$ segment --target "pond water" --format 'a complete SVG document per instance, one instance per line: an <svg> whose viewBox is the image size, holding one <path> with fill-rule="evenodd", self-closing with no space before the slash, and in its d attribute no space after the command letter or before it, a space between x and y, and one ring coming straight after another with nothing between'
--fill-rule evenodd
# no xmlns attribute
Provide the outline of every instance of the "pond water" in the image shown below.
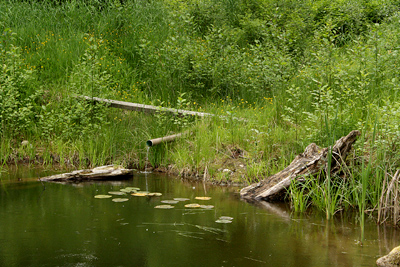
<svg viewBox="0 0 400 267"><path fill-rule="evenodd" d="M398 244L400 233L391 227L379 227L372 221L367 221L363 246L359 245L360 231L355 215L339 216L332 221L326 221L323 216L292 215L285 205L274 205L266 203L256 206L239 200L237 188L215 187L155 174L136 174L127 181L73 184L41 183L36 177L49 175L41 170L14 169L0 174L0 266L275 266L374 266L377 258L387 253ZM128 201L119 203L111 201L116 197L105 199L98 199L93 196L119 190L126 187L138 187L142 190L163 193L161 197L140 197L127 195ZM171 200L175 198L189 198L174 205L173 209L156 209L155 206L163 204L161 200ZM184 208L189 203L213 205L213 209ZM222 216L232 217L231 222L223 224L215 222ZM198 200L194 198L208 195L211 200Z"/></svg>

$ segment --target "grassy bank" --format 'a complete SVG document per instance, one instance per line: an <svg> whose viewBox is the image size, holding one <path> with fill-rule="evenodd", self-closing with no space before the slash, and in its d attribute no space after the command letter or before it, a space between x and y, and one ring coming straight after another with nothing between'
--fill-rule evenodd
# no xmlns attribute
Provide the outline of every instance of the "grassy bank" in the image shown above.
<svg viewBox="0 0 400 267"><path fill-rule="evenodd" d="M345 178L323 177L300 187L290 187L289 195L295 211L304 211L311 205L325 211L328 218L339 211L354 208L376 212L388 211L379 221L390 220L397 225L397 193L390 191L399 181L392 181L399 166L398 147L400 143L399 120L399 69L400 4L395 1L273 1L177 1L169 0L147 1L1 1L0 6L0 110L1 128L0 155L1 164L32 162L45 165L60 164L70 169L116 163L143 169L147 165L185 175L226 183L250 183L283 169L312 141L324 148L356 128L362 132L362 138L357 142L348 166L344 170ZM75 95L95 96L125 101L213 113L220 116L204 119L159 114L151 116L137 112L122 111L77 99ZM145 140L187 130L192 133L189 137L152 148L146 161Z"/></svg>

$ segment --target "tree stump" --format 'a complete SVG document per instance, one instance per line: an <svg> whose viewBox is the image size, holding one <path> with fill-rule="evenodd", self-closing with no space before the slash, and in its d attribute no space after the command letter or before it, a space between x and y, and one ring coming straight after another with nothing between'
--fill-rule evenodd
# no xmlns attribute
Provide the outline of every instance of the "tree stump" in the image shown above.
<svg viewBox="0 0 400 267"><path fill-rule="evenodd" d="M300 181L324 171L328 171L328 155L332 156L330 173L334 173L338 171L343 163L352 147L352 145L360 134L360 131L354 130L347 135L337 140L330 152L330 147L324 148L320 148L314 143L312 143L306 147L305 151L297 156L284 170L266 178L260 182L251 185L242 189L240 192L241 198L252 200L261 200L272 201L281 198L283 194L290 185L292 180L296 179Z"/></svg>

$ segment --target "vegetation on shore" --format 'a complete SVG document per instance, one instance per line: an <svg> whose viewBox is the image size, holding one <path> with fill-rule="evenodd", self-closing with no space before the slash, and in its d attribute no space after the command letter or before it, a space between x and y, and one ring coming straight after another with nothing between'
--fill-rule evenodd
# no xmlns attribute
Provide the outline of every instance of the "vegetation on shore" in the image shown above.
<svg viewBox="0 0 400 267"><path fill-rule="evenodd" d="M387 0L365 1L329 1L257 0L225 1L207 0L183 1L174 0L126 1L75 0L67 1L9 1L0 2L0 161L2 165L23 161L77 168L116 163L142 169L147 165L214 181L250 183L281 170L312 141L324 148L356 128L362 132L362 137L357 143L348 166L343 166L343 177L320 177L320 181L312 180L300 187L292 186L288 195L295 211L305 211L310 205L323 210L329 217L339 211L351 208L380 212L379 220L398 224L398 199L397 195L399 156L397 149L400 144L399 118L400 54L400 2ZM76 98L76 94L206 112L221 115L204 119L167 115L161 112L155 116L113 109ZM145 140L187 130L193 133L187 138L151 148L147 162Z"/></svg>

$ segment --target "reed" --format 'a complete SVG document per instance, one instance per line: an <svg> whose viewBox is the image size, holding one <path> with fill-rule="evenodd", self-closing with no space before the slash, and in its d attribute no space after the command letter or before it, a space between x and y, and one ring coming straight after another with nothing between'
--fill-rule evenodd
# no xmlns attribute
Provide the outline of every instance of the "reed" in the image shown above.
<svg viewBox="0 0 400 267"><path fill-rule="evenodd" d="M292 181L288 190L289 190L289 195L290 199L291 207L295 212L305 212L311 203L309 202L310 194L308 194L309 189L310 189L308 184L306 184L310 182L307 179L305 183L303 182L299 182L295 180L292 180Z"/></svg>

